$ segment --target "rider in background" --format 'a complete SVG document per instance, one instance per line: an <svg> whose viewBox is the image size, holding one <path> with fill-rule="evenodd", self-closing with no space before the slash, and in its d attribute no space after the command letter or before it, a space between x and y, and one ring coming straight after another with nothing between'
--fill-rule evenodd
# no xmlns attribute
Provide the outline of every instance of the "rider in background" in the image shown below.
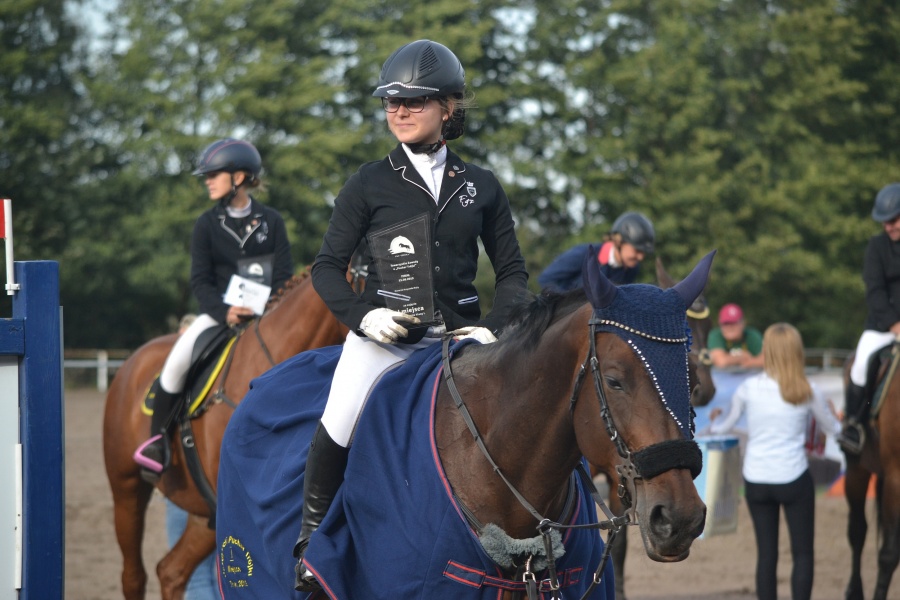
<svg viewBox="0 0 900 600"><path fill-rule="evenodd" d="M633 283L636 279L645 256L654 252L655 234L652 222L640 212L626 212L617 218L613 224L610 233L606 235L598 251L598 260L605 276L616 285ZM550 289L559 293L582 287L582 266L585 254L590 244L584 243L575 246L558 256L538 277L538 282L542 289Z"/></svg>
<svg viewBox="0 0 900 600"><path fill-rule="evenodd" d="M877 193L871 217L882 224L883 232L869 239L865 254L863 272L867 317L863 332L858 342L845 396L844 427L838 439L839 444L848 454L859 454L864 442L864 423L868 410L868 398L865 390L869 360L873 353L892 342L900 333L900 183L890 183Z"/></svg>
<svg viewBox="0 0 900 600"><path fill-rule="evenodd" d="M813 585L814 563L815 485L811 475L805 445L810 414L814 415L822 430L830 435L836 435L841 428L832 408L815 386L806 378L803 340L797 329L786 323L776 323L767 328L763 337L763 355L764 371L742 382L732 397L730 411L723 421L711 424L711 434L718 435L729 431L746 412L748 437L742 467L745 489L744 494L753 523L757 546L756 590L759 600L777 600L777 581L779 514L783 506L788 528L793 565L791 580L791 600L809 600ZM710 413L710 419L715 420L722 410L715 408Z"/></svg>
<svg viewBox="0 0 900 600"><path fill-rule="evenodd" d="M294 273L285 224L279 213L251 198L249 191L260 186L261 158L256 148L249 142L227 138L212 143L203 152L194 175L204 178L210 200L216 205L202 214L195 223L191 241L191 287L199 303L200 314L178 338L163 366L153 404L149 438L134 452L134 460L141 466L144 479L155 484L170 463L169 427L175 416L179 396L184 388L195 342L203 331L219 324L236 326L253 318L253 310L246 307L230 306L222 300L232 275L237 273L239 259L255 257L265 260L271 255L272 289L279 289Z"/></svg>
<svg viewBox="0 0 900 600"><path fill-rule="evenodd" d="M313 591L319 587L302 558L313 532L320 526L342 482L355 426L369 392L384 372L397 366L416 350L440 341L445 330L486 343L494 341L511 308L527 290L527 276L506 194L493 173L464 161L448 149L446 143L463 135L466 109L473 105L466 91L464 70L458 58L447 47L429 40L419 40L400 47L385 61L373 96L381 98L389 129L399 143L386 158L365 164L348 179L336 199L330 223L311 271L314 287L336 317L350 329L337 366L324 412L310 445L305 474L302 525L295 553L299 561L297 590ZM358 296L345 278L353 251L367 235L426 214L431 226L431 265L435 314L434 322L422 323L416 317L387 308L381 279L370 245L365 249L369 275L363 294ZM495 271L495 295L492 312L482 319L475 282L480 238Z"/></svg>
<svg viewBox="0 0 900 600"><path fill-rule="evenodd" d="M721 308L718 317L719 327L712 329L707 337L707 345L713 366L717 368L735 367L744 369L763 368L763 335L758 329L746 325L743 312L740 306L734 303L728 303Z"/></svg>

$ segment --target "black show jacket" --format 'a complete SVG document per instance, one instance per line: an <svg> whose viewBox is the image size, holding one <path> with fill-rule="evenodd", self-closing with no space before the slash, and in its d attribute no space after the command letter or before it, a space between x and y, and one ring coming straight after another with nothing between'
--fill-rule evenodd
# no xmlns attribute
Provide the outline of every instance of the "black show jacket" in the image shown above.
<svg viewBox="0 0 900 600"><path fill-rule="evenodd" d="M426 213L430 216L432 227L431 258L436 310L440 311L448 331L475 324L497 331L502 327L510 310L526 290L527 274L517 239L507 197L496 177L489 171L463 161L449 150L437 203L406 154L400 144L384 159L364 164L347 181L336 199L330 223L312 269L314 287L337 318L352 330L357 330L366 313L385 304L378 292L381 281L367 244L363 244L364 262L368 265L369 273L363 295L357 296L346 279L346 272L353 253L368 234ZM475 283L480 238L495 272L495 300L490 314L482 320Z"/></svg>

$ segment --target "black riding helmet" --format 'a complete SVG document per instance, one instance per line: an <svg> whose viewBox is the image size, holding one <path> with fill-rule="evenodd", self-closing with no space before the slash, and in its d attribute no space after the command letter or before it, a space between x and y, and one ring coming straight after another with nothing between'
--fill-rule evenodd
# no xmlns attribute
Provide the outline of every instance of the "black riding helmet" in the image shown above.
<svg viewBox="0 0 900 600"><path fill-rule="evenodd" d="M383 65L376 88L372 95L381 98L389 97L410 98L425 96L432 97L446 97L451 96L461 100L465 90L465 72L459 60L453 52L443 45L427 39L423 39L406 44L392 53ZM462 136L466 110L457 107L449 120L444 125L443 136L447 141Z"/></svg>
<svg viewBox="0 0 900 600"><path fill-rule="evenodd" d="M882 188L877 194L872 212L872 218L877 221L882 223L893 220L900 215L900 183L891 183Z"/></svg>
<svg viewBox="0 0 900 600"><path fill-rule="evenodd" d="M252 181L258 178L262 167L260 155L254 145L248 142L231 138L224 138L214 142L204 149L197 167L192 174L200 176L219 171L231 173L242 171L251 175Z"/></svg>
<svg viewBox="0 0 900 600"><path fill-rule="evenodd" d="M652 223L647 217L640 213L636 212L626 212L619 216L613 224L611 233L621 235L621 241L629 243L639 251L649 254L653 252L655 240L655 231Z"/></svg>

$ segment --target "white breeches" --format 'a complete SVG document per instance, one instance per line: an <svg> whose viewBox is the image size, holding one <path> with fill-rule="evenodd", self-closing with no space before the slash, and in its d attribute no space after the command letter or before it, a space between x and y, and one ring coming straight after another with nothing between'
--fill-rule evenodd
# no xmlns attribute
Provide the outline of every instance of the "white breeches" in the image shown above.
<svg viewBox="0 0 900 600"><path fill-rule="evenodd" d="M206 314L201 314L196 319L179 337L168 356L160 374L160 384L163 390L172 394L180 393L183 389L185 384L193 350L196 340L203 331L218 324L216 320Z"/></svg>
<svg viewBox="0 0 900 600"><path fill-rule="evenodd" d="M869 357L875 352L881 348L893 342L895 338L894 334L890 332L880 332L873 330L867 330L862 333L856 349L854 362L850 371L850 378L852 383L859 386L864 386L866 382L866 374Z"/></svg>
<svg viewBox="0 0 900 600"><path fill-rule="evenodd" d="M349 447L358 420L369 394L384 374L403 363L413 352L441 341L441 337L426 337L416 344L383 344L366 337L361 337L351 330L347 336L332 382L326 406L321 421L331 438L338 444L344 447Z"/></svg>

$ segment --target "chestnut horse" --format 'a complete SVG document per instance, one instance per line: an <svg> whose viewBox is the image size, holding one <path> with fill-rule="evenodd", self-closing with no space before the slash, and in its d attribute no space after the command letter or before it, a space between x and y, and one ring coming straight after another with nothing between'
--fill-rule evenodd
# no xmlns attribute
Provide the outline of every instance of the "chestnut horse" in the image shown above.
<svg viewBox="0 0 900 600"><path fill-rule="evenodd" d="M612 598L612 583L601 575L603 544L596 531L570 528L573 472L584 458L594 464L615 464L632 503L625 518L604 522L614 532L624 521L638 526L648 557L659 562L684 561L704 527L706 510L692 480L700 470L700 449L691 438L692 418L685 311L703 289L713 256L709 254L686 279L670 290L639 284L614 287L589 253L586 258L586 288L562 294L546 292L518 310L496 343L462 345L452 356L433 347L420 350L376 386L357 425L344 483L332 508L311 540L304 561L331 598L523 598L526 591L547 598ZM305 454L329 378L327 349L294 357L258 380L226 432L220 475L220 511L217 534L225 598L294 598L291 553L300 521ZM567 537L564 556L554 552L548 540L522 550L522 544L557 528ZM580 517L595 518L592 500L575 502ZM487 537L498 529L505 537L489 551Z"/></svg>
<svg viewBox="0 0 900 600"><path fill-rule="evenodd" d="M888 372L884 400L874 421L866 424L866 438L862 453L857 456L846 454L845 495L849 509L847 534L851 549L851 575L845 593L846 600L864 600L861 573L861 559L868 528L865 513L867 493L871 476L877 476L876 497L879 539L877 581L872 599L877 600L886 600L893 574L900 561L900 373L894 372L900 359L900 342L895 341L892 347L892 364ZM845 386L849 379L849 370L853 360L852 354L845 363L844 380Z"/></svg>
<svg viewBox="0 0 900 600"><path fill-rule="evenodd" d="M341 343L347 331L334 317L314 290L307 271L287 282L284 290L271 300L265 314L248 324L234 345L231 361L210 389L226 401L206 399L209 409L192 422L193 434L206 477L214 488L216 484L221 443L225 428L235 408L247 391L251 380L276 364L304 350ZM151 384L160 371L177 336L173 334L151 340L132 354L117 372L107 394L103 430L103 444L107 475L113 492L115 532L123 556L122 587L126 600L144 599L147 579L142 553L146 511L154 487L141 478L139 467L132 458L134 450L149 434L149 417L142 412L141 406ZM157 566L163 599L181 598L188 580L197 565L214 549L215 534L208 524L212 512L189 474L181 444L174 443L171 465L157 485L163 494L192 515L181 538Z"/></svg>
<svg viewBox="0 0 900 600"><path fill-rule="evenodd" d="M716 390L711 371L712 364L707 346L707 339L712 326L709 305L703 292L693 302L686 312L688 326L691 331L692 342L690 353L692 384L691 405L700 407L705 406L715 397ZM613 455L610 463L602 465L592 464L592 476L602 472L606 477L610 492L608 503L613 514L622 515L626 508L619 494L619 479L616 470L618 456ZM624 568L627 546L627 528L615 537L611 545L611 555L615 572L616 592L617 600L625 600L624 585ZM676 283L666 270L661 259L656 257L656 271L658 284L663 289L669 289Z"/></svg>

